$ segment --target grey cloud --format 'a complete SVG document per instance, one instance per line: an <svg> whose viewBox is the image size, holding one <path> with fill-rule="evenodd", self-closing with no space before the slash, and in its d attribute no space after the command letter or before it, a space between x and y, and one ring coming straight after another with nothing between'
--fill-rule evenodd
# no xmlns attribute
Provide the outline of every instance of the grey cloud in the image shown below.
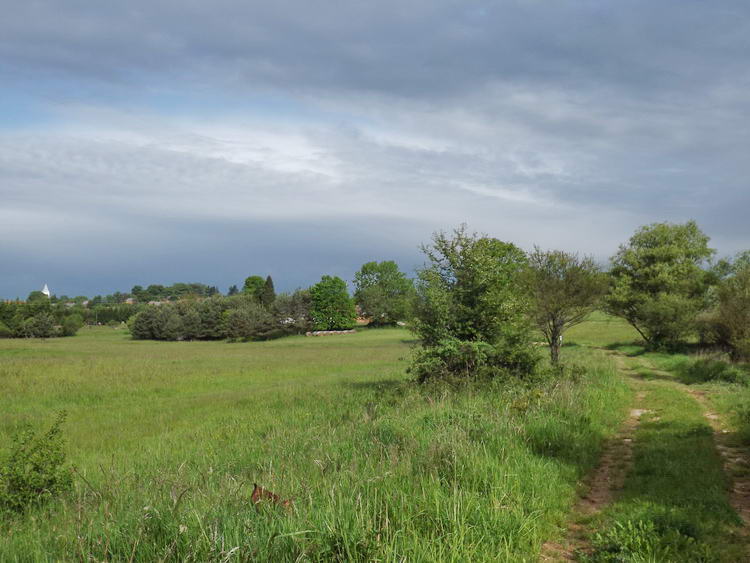
<svg viewBox="0 0 750 563"><path fill-rule="evenodd" d="M698 2L554 2L518 1L465 3L461 1L373 2L187 2L134 0L126 3L55 2L47 1L16 3L6 9L0 28L0 56L12 67L116 80L144 73L166 73L167 77L188 76L195 84L218 82L244 89L265 85L301 90L339 91L343 89L430 98L470 91L496 80L572 89L612 84L639 96L666 91L677 95L734 80L739 73L748 79L744 59L750 34L747 3L736 1L710 7Z"/></svg>
<svg viewBox="0 0 750 563"><path fill-rule="evenodd" d="M14 264L17 275L0 277L0 294L16 295L34 275L58 270L70 286L105 292L138 283L194 279L225 286L256 270L277 272L288 286L308 284L323 272L349 275L365 259L397 257L407 268L420 260L416 247L434 231L461 223L528 247L535 243L592 253L603 260L641 223L696 218L726 254L750 246L747 227L750 122L750 6L744 2L555 2L519 1L467 3L463 1L268 3L133 0L126 3L55 2L41 1L8 4L0 21L0 77L5 88L54 112L54 120L0 132L0 261Z"/></svg>

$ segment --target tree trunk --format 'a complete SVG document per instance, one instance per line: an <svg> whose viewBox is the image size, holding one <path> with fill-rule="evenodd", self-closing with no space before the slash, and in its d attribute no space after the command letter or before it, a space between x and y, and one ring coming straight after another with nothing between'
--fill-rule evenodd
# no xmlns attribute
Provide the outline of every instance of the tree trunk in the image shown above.
<svg viewBox="0 0 750 563"><path fill-rule="evenodd" d="M553 366L557 366L559 362L560 351L561 343L561 331L555 326L550 333L550 350L551 362Z"/></svg>

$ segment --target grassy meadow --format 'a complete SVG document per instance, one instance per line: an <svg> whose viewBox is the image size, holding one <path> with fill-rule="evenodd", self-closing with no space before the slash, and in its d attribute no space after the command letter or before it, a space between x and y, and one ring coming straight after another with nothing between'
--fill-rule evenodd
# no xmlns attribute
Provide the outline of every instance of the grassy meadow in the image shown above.
<svg viewBox="0 0 750 563"><path fill-rule="evenodd" d="M408 331L397 329L365 330L353 335L311 338L295 337L256 343L131 341L124 330L82 329L76 337L50 340L0 340L0 444L7 449L9 436L25 422L41 430L49 427L59 409L69 413L63 429L68 460L73 469L74 490L46 505L0 522L0 561L480 561L535 561L543 542L560 534L582 477L595 465L604 439L614 433L627 412L632 392L603 353L576 345L564 347L564 358L581 366L565 378L531 382L498 382L489 389L467 388L457 393L438 386L414 386L405 371L414 341ZM249 499L254 482L294 502L291 511L273 508L255 510ZM588 345L604 345L603 319L595 319L570 336ZM614 340L631 338L626 328L617 324Z"/></svg>

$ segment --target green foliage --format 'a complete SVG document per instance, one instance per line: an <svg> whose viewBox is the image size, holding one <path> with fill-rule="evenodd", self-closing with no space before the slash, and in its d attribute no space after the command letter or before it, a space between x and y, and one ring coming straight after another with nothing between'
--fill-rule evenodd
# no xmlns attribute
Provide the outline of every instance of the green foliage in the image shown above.
<svg viewBox="0 0 750 563"><path fill-rule="evenodd" d="M225 336L231 340L263 340L283 335L283 329L271 313L263 306L252 299L243 298L236 306L226 311L225 316Z"/></svg>
<svg viewBox="0 0 750 563"><path fill-rule="evenodd" d="M191 303L189 306L178 307L182 321L182 336L184 340L196 340L200 338L202 332L201 317L197 307Z"/></svg>
<svg viewBox="0 0 750 563"><path fill-rule="evenodd" d="M84 324L83 318L78 314L73 314L64 318L61 328L61 336L71 336L75 335L78 331Z"/></svg>
<svg viewBox="0 0 750 563"><path fill-rule="evenodd" d="M147 306L129 321L130 334L135 339L172 340L215 340L219 339L242 340L263 340L303 332L309 328L309 293L298 292L291 296L282 296L269 308L264 307L256 298L245 294L228 297L216 296L201 300L189 300Z"/></svg>
<svg viewBox="0 0 750 563"><path fill-rule="evenodd" d="M694 531L689 529L684 532L670 523L657 521L653 517L642 520L628 520L616 523L604 532L595 533L592 543L593 554L582 558L585 563L620 563L626 561L686 561L703 562L712 560L712 554L709 546L700 542L692 535Z"/></svg>
<svg viewBox="0 0 750 563"><path fill-rule="evenodd" d="M674 348L696 329L698 314L706 307L707 293L714 276L702 267L714 252L708 245L709 238L700 230L694 220L683 224L657 223L640 228L612 259L610 292L606 300L608 311L625 319L636 329L651 348Z"/></svg>
<svg viewBox="0 0 750 563"><path fill-rule="evenodd" d="M422 383L431 378L439 379L450 382L460 383L475 379L480 380L506 373L503 367L502 359L497 358L498 352L492 345L481 341L464 341L456 339L445 339L432 346L420 348L414 354L409 370L416 375L418 381Z"/></svg>
<svg viewBox="0 0 750 563"><path fill-rule="evenodd" d="M399 321L405 321L411 314L412 306L415 294L413 282L403 273L399 271L397 264L393 261L374 262L365 263L355 275L354 282L355 289L354 296L355 302L359 307L363 316L369 319L372 326L392 325Z"/></svg>
<svg viewBox="0 0 750 563"><path fill-rule="evenodd" d="M46 298L37 300L25 302L8 302L0 303L0 338L46 338L73 335L83 324L82 307L68 307L66 302L53 302Z"/></svg>
<svg viewBox="0 0 750 563"><path fill-rule="evenodd" d="M25 319L21 325L20 330L20 335L24 337L43 338L48 338L55 335L55 319L50 313L39 313L32 317Z"/></svg>
<svg viewBox="0 0 750 563"><path fill-rule="evenodd" d="M145 309L130 319L128 323L130 333L134 339L156 339L160 332L160 325L159 310L154 306L150 306Z"/></svg>
<svg viewBox="0 0 750 563"><path fill-rule="evenodd" d="M714 306L701 317L699 324L702 340L707 343L719 346L728 351L734 361L750 361L750 262L746 262L740 255L734 266L726 277L719 282L714 293Z"/></svg>
<svg viewBox="0 0 750 563"><path fill-rule="evenodd" d="M40 504L70 489L72 482L70 473L64 465L65 461L64 445L61 428L65 418L65 412L60 412L52 427L45 434L38 436L29 426L12 437L9 454L0 464L0 509L20 512L34 505Z"/></svg>
<svg viewBox="0 0 750 563"><path fill-rule="evenodd" d="M531 341L531 329L529 319L529 294L523 284L522 273L528 264L525 253L514 245L490 238L470 234L462 227L453 232L452 238L443 232L433 235L433 245L423 247L429 263L418 272L414 330L421 340L424 350L416 354L412 370L421 381L457 368L456 374L466 373L461 366L467 365L467 353L471 362L478 361L483 373L513 373L526 376L533 371L538 358ZM458 354L454 361L447 358L452 349ZM459 343L474 343L468 346Z"/></svg>
<svg viewBox="0 0 750 563"><path fill-rule="evenodd" d="M260 301L263 292L265 288L265 281L262 277L257 275L252 275L254 276L250 276L245 280L242 292L246 295L251 296Z"/></svg>
<svg viewBox="0 0 750 563"><path fill-rule="evenodd" d="M265 280L263 289L260 295L260 302L264 307L269 308L273 303L276 297L273 281L270 275Z"/></svg>
<svg viewBox="0 0 750 563"><path fill-rule="evenodd" d="M145 290L140 284L133 287L130 294L120 293L118 292L103 299L103 301L109 304L115 304L124 302L127 298L131 296L141 303L147 303L151 301L158 301L177 300L188 297L210 297L219 293L215 286L211 286L201 283L184 283L178 282L169 286L165 286L160 284L151 284Z"/></svg>
<svg viewBox="0 0 750 563"><path fill-rule="evenodd" d="M581 323L598 305L607 288L607 279L591 257L580 258L576 255L561 251L543 251L536 247L529 255L529 267L525 272L524 279L531 292L531 313L534 323L544 336L550 348L551 360L554 365L558 363L562 336L567 329Z"/></svg>
<svg viewBox="0 0 750 563"><path fill-rule="evenodd" d="M45 294L40 291L36 290L38 291L33 291L28 295L27 300L28 302L41 301L46 301L49 299Z"/></svg>
<svg viewBox="0 0 750 563"><path fill-rule="evenodd" d="M291 334L301 334L313 329L313 325L311 315L311 309L312 299L310 291L306 289L299 289L292 294L285 293L278 295L273 303L272 310L275 316L284 327L287 332Z"/></svg>
<svg viewBox="0 0 750 563"><path fill-rule="evenodd" d="M219 296L215 296L199 302L195 304L195 308L200 317L200 327L197 338L201 340L216 340L224 338L224 327L223 323L224 319L223 315L228 305L228 300Z"/></svg>
<svg viewBox="0 0 750 563"><path fill-rule="evenodd" d="M310 288L311 304L310 314L313 322L314 330L341 330L353 328L356 322L356 313L354 303L349 295L346 284L341 278L324 275L320 281Z"/></svg>
<svg viewBox="0 0 750 563"><path fill-rule="evenodd" d="M683 382L690 384L712 382L718 382L735 383L745 385L750 384L750 375L740 368L719 360L707 359L700 359L693 362L689 362L684 367L680 369L680 377Z"/></svg>

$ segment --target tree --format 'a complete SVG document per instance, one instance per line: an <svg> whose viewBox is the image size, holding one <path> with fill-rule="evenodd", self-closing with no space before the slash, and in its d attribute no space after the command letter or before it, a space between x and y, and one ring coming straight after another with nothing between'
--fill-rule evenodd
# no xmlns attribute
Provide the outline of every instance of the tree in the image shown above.
<svg viewBox="0 0 750 563"><path fill-rule="evenodd" d="M356 313L354 303L348 293L346 283L341 278L324 275L320 282L310 288L311 302L311 315L315 330L339 330L353 328L356 322Z"/></svg>
<svg viewBox="0 0 750 563"><path fill-rule="evenodd" d="M684 224L656 223L639 228L626 245L622 245L612 260L610 291L606 299L607 311L623 318L637 330L650 348L674 348L689 334L695 330L698 314L705 308L707 292L714 276L703 267L714 252L708 245L709 237L702 232L693 220Z"/></svg>
<svg viewBox="0 0 750 563"><path fill-rule="evenodd" d="M140 302L144 301L148 301L147 297L143 288L141 285L134 285L131 290L131 294L136 300Z"/></svg>
<svg viewBox="0 0 750 563"><path fill-rule="evenodd" d="M266 307L270 307L274 301L276 297L273 281L270 275L265 280L263 289L260 295L260 301L262 305Z"/></svg>
<svg viewBox="0 0 750 563"><path fill-rule="evenodd" d="M515 245L492 238L467 233L463 225L450 236L442 232L435 234L431 245L422 248L429 262L418 272L414 330L421 340L422 348L415 356L411 369L420 382L432 377L461 377L492 376L508 373L523 375L531 373L538 359L531 340L531 328L529 318L529 295L523 285L521 275L527 264L526 254Z"/></svg>
<svg viewBox="0 0 750 563"><path fill-rule="evenodd" d="M405 274L399 271L397 264L393 261L376 262L372 261L363 265L355 275L354 281L355 291L354 296L355 302L359 307L363 316L369 319L371 325L389 325L405 319L409 316L414 297L414 284Z"/></svg>
<svg viewBox="0 0 750 563"><path fill-rule="evenodd" d="M231 296L235 295L239 293L239 289L238 289L237 285L231 285L228 289L227 295L230 296Z"/></svg>
<svg viewBox="0 0 750 563"><path fill-rule="evenodd" d="M551 363L558 364L560 349L563 333L569 328L583 321L588 314L594 310L607 289L607 280L594 260L588 257L580 258L576 255L560 251L543 251L536 247L529 255L529 267L525 273L525 282L532 292L531 307L531 315L535 324L543 334L550 348Z"/></svg>
<svg viewBox="0 0 750 563"><path fill-rule="evenodd" d="M217 296L215 296L198 303L196 307L200 317L200 332L198 336L199 339L210 340L220 339L224 337L222 322L223 314L227 307L227 299Z"/></svg>
<svg viewBox="0 0 750 563"><path fill-rule="evenodd" d="M712 308L703 315L700 320L701 335L704 342L719 346L727 351L733 361L750 360L750 252L746 252L737 256L734 262L727 262L727 274L716 286L713 300L714 304Z"/></svg>
<svg viewBox="0 0 750 563"><path fill-rule="evenodd" d="M255 275L247 278L244 283L243 289L243 293L251 296L260 301L262 293L265 287L265 280L260 276Z"/></svg>
<svg viewBox="0 0 750 563"><path fill-rule="evenodd" d="M46 295L41 291L35 290L37 291L32 291L27 298L28 303L29 302L40 301L47 300L48 299Z"/></svg>

